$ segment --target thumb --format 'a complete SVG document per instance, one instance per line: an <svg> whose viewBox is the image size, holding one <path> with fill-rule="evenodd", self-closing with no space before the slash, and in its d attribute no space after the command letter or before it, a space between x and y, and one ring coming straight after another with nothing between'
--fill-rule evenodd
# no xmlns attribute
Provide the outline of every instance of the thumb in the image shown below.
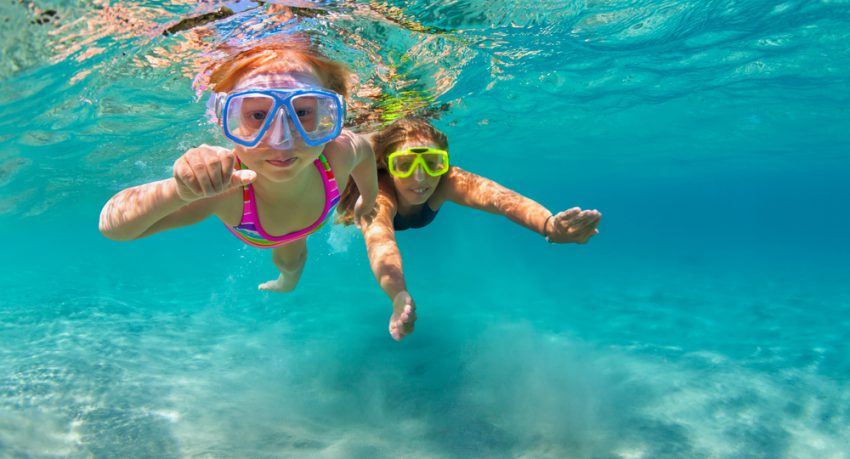
<svg viewBox="0 0 850 459"><path fill-rule="evenodd" d="M242 186L247 185L251 183L255 180L257 176L256 172L250 170L238 170L233 172L230 183L231 187L238 186Z"/></svg>

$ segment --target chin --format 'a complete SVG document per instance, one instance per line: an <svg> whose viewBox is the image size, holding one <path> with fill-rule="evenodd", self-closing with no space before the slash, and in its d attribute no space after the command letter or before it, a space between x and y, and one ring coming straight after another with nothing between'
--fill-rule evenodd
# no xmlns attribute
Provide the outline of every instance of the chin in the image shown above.
<svg viewBox="0 0 850 459"><path fill-rule="evenodd" d="M413 193L407 193L405 197L410 204L414 205L418 205L425 204L430 198L433 193L430 193L426 195L421 195Z"/></svg>
<svg viewBox="0 0 850 459"><path fill-rule="evenodd" d="M268 178L276 182L282 182L287 181L297 176L304 170L306 165L312 164L312 162L305 161L303 158L298 158L296 163L289 167L282 167L266 164L263 166L263 171Z"/></svg>

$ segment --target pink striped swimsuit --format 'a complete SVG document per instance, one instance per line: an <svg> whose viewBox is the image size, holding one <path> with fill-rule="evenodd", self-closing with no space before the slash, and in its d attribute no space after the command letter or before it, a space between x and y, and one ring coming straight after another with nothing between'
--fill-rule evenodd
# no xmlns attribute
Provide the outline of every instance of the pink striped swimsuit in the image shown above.
<svg viewBox="0 0 850 459"><path fill-rule="evenodd" d="M243 212L241 223L237 226L226 225L234 234L248 244L260 248L273 248L304 238L317 231L322 227L340 200L340 192L332 170L324 155L320 155L313 163L320 172L323 181L325 192L325 205L322 213L316 222L306 228L280 236L272 236L263 229L259 219L253 187L249 184L243 188ZM238 167L242 167L240 162Z"/></svg>

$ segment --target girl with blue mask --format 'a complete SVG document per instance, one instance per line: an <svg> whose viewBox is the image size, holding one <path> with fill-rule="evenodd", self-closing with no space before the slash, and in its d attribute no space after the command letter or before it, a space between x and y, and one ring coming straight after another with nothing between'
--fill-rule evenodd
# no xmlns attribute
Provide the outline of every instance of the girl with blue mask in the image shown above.
<svg viewBox="0 0 850 459"><path fill-rule="evenodd" d="M100 230L106 237L116 240L129 240L196 223L215 214L235 236L252 246L272 249L272 258L280 273L277 278L259 285L262 290L285 292L296 288L306 260L306 237L321 228L335 209L340 194L351 178L364 193L355 206L357 218L367 222L373 213L377 190L374 154L368 141L342 127L345 113L348 73L343 65L326 59L311 49L280 45L268 45L247 50L214 65L208 81L213 92L209 104L210 113L232 144L230 148L205 145L190 149L175 162L171 178L126 189L109 200L101 213Z"/></svg>

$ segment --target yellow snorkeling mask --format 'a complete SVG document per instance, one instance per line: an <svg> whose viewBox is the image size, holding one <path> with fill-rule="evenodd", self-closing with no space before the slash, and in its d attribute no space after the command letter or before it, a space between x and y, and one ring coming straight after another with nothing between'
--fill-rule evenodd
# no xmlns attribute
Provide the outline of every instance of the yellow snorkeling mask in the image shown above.
<svg viewBox="0 0 850 459"><path fill-rule="evenodd" d="M388 156L388 168L391 175L401 178L406 178L412 175L415 171L417 166L422 168L424 172L433 177L437 177L446 173L449 169L449 159L447 151L424 147L416 147L394 152Z"/></svg>

